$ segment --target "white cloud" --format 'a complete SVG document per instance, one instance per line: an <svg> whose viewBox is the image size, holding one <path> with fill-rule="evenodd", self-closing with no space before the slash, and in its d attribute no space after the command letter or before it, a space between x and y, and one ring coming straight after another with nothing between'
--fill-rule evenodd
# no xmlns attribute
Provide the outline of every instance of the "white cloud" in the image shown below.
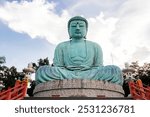
<svg viewBox="0 0 150 117"><path fill-rule="evenodd" d="M72 0L73 3L68 6L68 10L70 14L75 15L83 15L87 17L91 17L92 15L92 17L96 15L100 15L98 14L103 11L105 13L109 14L113 14L113 12L117 10L119 5L124 1L126 0ZM67 0L63 0L65 1Z"/></svg>
<svg viewBox="0 0 150 117"><path fill-rule="evenodd" d="M147 0L143 2L140 0L127 0L120 8L117 16L119 19L119 20L116 25L116 29L111 39L112 39L112 43L114 46L114 54L117 58L116 61L117 63L117 61L121 63L126 61L130 62L138 60L139 61L146 62L145 60L150 56L149 54L145 54L140 51L139 52L139 48L147 48L147 51L150 51L150 47L149 46L150 42L149 39L150 33L148 33L148 32L150 25L150 13L149 15L150 9L150 1L147 1ZM141 53L140 55L145 57L146 58L140 57L139 58L139 54L134 54L137 53ZM150 60L147 61L148 62L150 62Z"/></svg>
<svg viewBox="0 0 150 117"><path fill-rule="evenodd" d="M149 38L150 36L150 1L146 0L147 1L135 0L122 0L118 0L115 3L114 0L100 1L98 0L86 0L73 2L68 9L63 10L62 14L58 15L55 10L56 10L56 4L53 2L50 3L45 0L33 0L33 2L22 1L21 3L15 2L8 2L1 6L0 7L0 19L7 23L10 28L16 32L25 33L29 35L33 38L38 36L42 37L46 39L51 43L55 44L61 41L68 40L67 27L67 22L70 16L77 15L81 15L86 16L89 14L88 19L89 23L88 40L94 41L98 43L102 46L104 54L104 59L105 65L113 63L120 66L124 66L124 62L131 62L137 60L144 62L150 62L149 56L150 46L149 48L150 42ZM96 10L98 14L92 15ZM92 7L93 11L90 11ZM146 49L144 52L144 48ZM142 49L142 51L139 50ZM145 56L143 57L139 56Z"/></svg>
<svg viewBox="0 0 150 117"><path fill-rule="evenodd" d="M41 37L45 38L51 43L57 43L59 40L60 39L66 38L66 34L64 32L64 28L66 25L68 17L67 11L64 10L61 16L55 14L55 5L53 2L49 3L44 0L33 0L33 2L21 1L23 2L19 3L17 1L9 2L5 2L7 3L3 5L5 6L0 6L0 19L1 19L7 23L10 28L17 32L24 33L26 33L33 38L40 36Z"/></svg>

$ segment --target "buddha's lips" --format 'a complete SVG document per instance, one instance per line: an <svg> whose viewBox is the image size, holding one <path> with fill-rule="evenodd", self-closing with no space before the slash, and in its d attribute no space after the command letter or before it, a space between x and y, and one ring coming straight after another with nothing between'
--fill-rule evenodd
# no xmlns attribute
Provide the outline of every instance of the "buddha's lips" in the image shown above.
<svg viewBox="0 0 150 117"><path fill-rule="evenodd" d="M81 32L74 32L77 34L81 34Z"/></svg>

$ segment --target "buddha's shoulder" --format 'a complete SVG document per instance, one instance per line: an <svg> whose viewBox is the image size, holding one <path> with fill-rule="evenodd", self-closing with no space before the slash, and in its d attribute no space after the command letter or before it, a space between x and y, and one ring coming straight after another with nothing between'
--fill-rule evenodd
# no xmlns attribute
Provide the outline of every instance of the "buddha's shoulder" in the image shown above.
<svg viewBox="0 0 150 117"><path fill-rule="evenodd" d="M69 41L65 41L60 43L57 45L57 48L62 48L69 44L71 42Z"/></svg>
<svg viewBox="0 0 150 117"><path fill-rule="evenodd" d="M97 47L98 46L99 47L101 46L97 43L92 41L86 40L87 44L88 44L92 46Z"/></svg>

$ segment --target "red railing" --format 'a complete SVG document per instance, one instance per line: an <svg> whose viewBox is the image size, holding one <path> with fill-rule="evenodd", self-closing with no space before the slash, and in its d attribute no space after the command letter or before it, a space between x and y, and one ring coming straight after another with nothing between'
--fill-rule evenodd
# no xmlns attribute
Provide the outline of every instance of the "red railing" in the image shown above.
<svg viewBox="0 0 150 117"><path fill-rule="evenodd" d="M129 83L130 93L133 99L149 100L150 100L150 87L144 87L142 82L140 79L136 81L137 82L131 81Z"/></svg>
<svg viewBox="0 0 150 117"><path fill-rule="evenodd" d="M0 92L0 100L19 100L24 98L26 94L27 88L27 80L21 81L17 80L14 87L13 88L9 88L6 90Z"/></svg>

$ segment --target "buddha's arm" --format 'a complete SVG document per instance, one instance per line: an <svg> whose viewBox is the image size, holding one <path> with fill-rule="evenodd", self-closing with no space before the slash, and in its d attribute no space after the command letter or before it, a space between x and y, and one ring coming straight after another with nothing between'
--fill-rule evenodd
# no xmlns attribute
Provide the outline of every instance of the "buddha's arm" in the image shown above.
<svg viewBox="0 0 150 117"><path fill-rule="evenodd" d="M96 44L95 53L96 53L95 56L95 66L103 66L103 55L102 50L100 46Z"/></svg>
<svg viewBox="0 0 150 117"><path fill-rule="evenodd" d="M63 56L63 50L61 46L62 45L58 45L55 49L54 57L53 62L54 66L63 67L64 66L64 62L63 59L64 61Z"/></svg>

